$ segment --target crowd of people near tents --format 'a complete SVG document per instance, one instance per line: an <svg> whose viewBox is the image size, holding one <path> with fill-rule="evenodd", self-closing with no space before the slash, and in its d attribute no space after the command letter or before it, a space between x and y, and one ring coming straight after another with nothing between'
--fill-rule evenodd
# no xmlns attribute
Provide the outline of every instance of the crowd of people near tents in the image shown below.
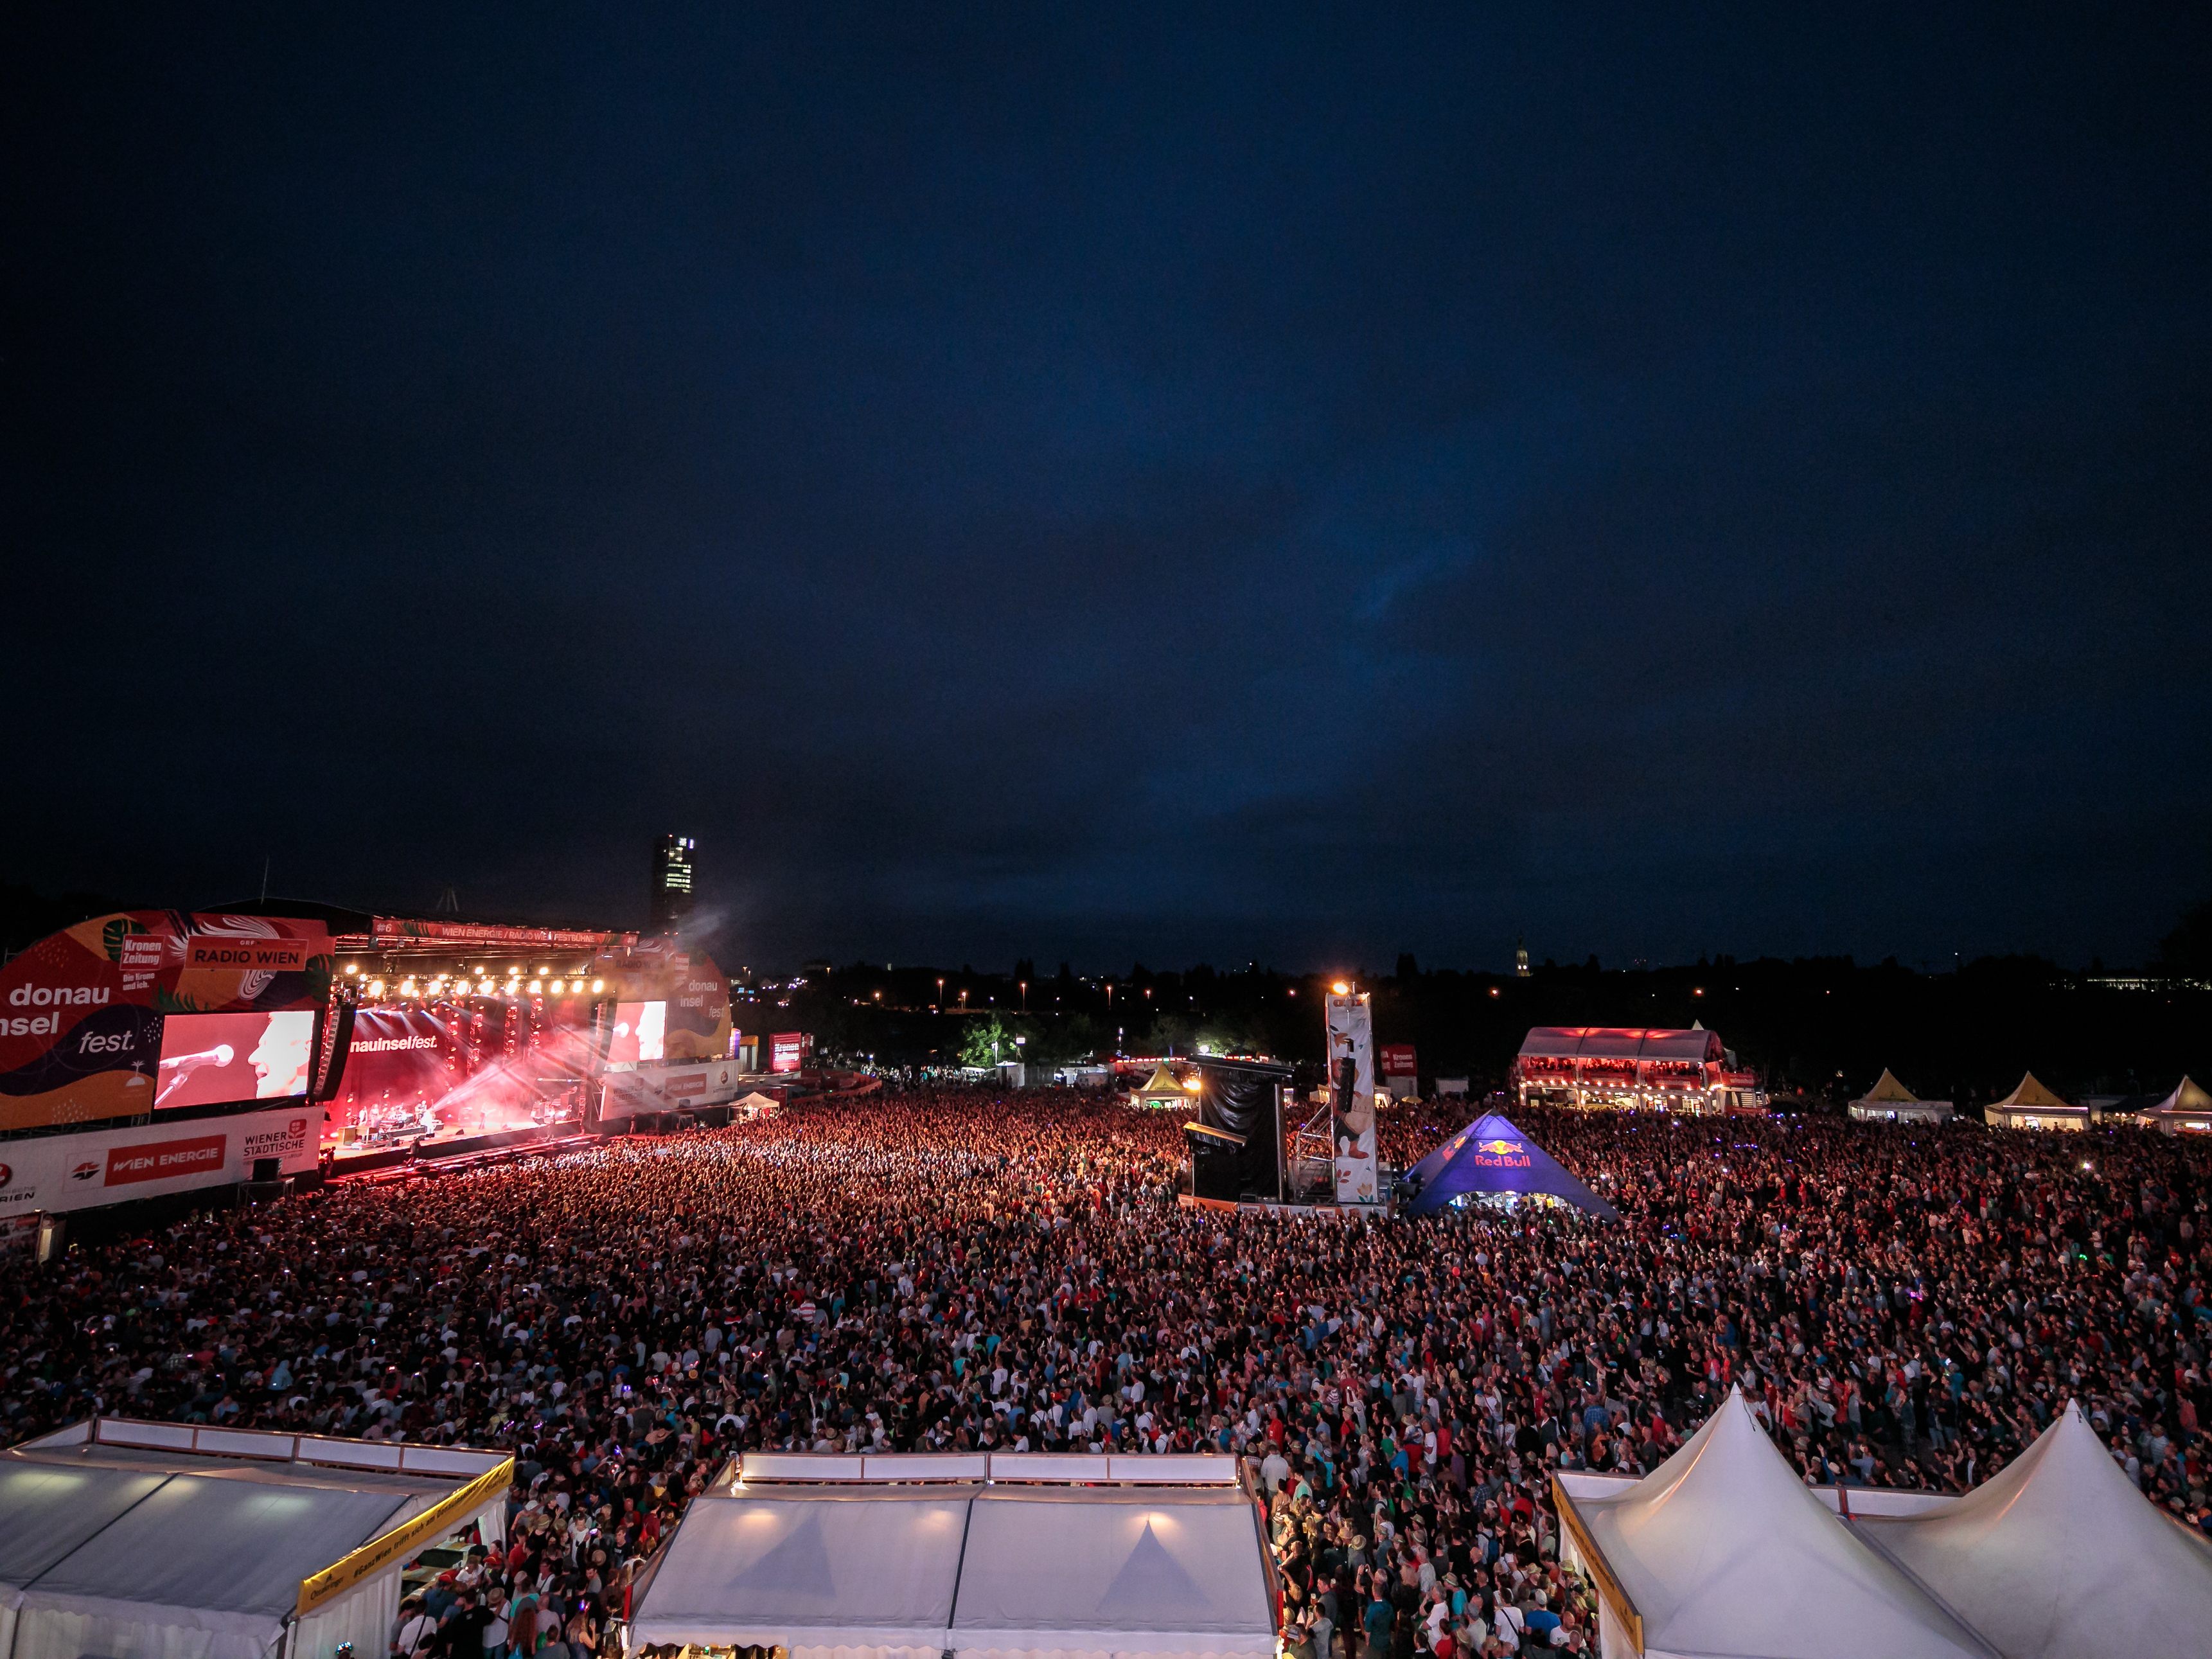
<svg viewBox="0 0 2212 1659"><path fill-rule="evenodd" d="M514 1449L520 1470L512 1543L442 1586L448 1611L528 1595L532 1627L584 1647L721 1460L743 1449L1231 1449L1251 1458L1266 1494L1292 1647L1316 1658L1595 1650L1588 1591L1560 1564L1552 1471L1651 1469L1735 1389L1806 1481L1965 1490L2014 1458L2073 1398L2130 1481L2185 1525L2212 1528L2207 1498L2209 1158L2199 1144L2128 1131L2040 1140L1981 1128L1532 1112L1516 1120L1620 1214L1470 1207L1416 1220L1200 1210L1177 1205L1178 1121L1078 1091L887 1091L665 1139L627 1139L447 1177L329 1189L0 1267L0 1437L11 1441L92 1412ZM1462 1125L1418 1103L1383 1115L1384 1158L1405 1168Z"/></svg>

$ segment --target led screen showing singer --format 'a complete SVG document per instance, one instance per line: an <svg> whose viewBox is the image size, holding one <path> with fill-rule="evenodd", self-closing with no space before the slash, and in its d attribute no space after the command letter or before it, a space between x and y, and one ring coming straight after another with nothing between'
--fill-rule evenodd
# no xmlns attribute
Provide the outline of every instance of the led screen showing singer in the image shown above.
<svg viewBox="0 0 2212 1659"><path fill-rule="evenodd" d="M167 1016L164 1019L154 1110L247 1101L303 1097L307 1093L315 1017L313 1009Z"/></svg>

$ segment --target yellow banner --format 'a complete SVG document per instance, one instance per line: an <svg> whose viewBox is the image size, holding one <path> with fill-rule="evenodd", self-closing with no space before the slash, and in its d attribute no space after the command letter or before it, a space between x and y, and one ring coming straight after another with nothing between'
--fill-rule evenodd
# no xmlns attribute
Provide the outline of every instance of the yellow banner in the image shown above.
<svg viewBox="0 0 2212 1659"><path fill-rule="evenodd" d="M355 1588L396 1560L402 1560L462 1525L470 1516L513 1484L514 1460L510 1456L425 1511L355 1550L335 1565L301 1581L295 1613L301 1617Z"/></svg>

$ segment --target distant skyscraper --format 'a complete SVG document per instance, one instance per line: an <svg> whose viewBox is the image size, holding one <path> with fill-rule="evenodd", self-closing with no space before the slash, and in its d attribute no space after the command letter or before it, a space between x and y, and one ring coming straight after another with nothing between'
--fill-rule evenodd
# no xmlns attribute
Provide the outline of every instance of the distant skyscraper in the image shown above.
<svg viewBox="0 0 2212 1659"><path fill-rule="evenodd" d="M649 931L663 934L675 932L683 918L691 911L694 901L693 865L694 839L669 833L659 839L653 850L649 903Z"/></svg>

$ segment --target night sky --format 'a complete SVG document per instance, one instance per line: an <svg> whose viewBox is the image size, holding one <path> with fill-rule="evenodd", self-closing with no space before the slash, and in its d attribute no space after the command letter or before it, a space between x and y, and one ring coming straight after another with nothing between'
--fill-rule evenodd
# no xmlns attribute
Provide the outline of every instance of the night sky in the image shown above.
<svg viewBox="0 0 2212 1659"><path fill-rule="evenodd" d="M1804 15L1802 8L1437 15L817 6L647 22L630 9L274 7L210 23L199 8L13 8L0 40L6 417L0 875L175 906L274 892L422 911L450 884L471 913L637 925L652 836L690 831L732 959L1348 963L1504 966L1516 938L1561 961L1846 951L1948 967L1954 951L2138 961L2212 882L2212 96L2206 12Z"/></svg>

